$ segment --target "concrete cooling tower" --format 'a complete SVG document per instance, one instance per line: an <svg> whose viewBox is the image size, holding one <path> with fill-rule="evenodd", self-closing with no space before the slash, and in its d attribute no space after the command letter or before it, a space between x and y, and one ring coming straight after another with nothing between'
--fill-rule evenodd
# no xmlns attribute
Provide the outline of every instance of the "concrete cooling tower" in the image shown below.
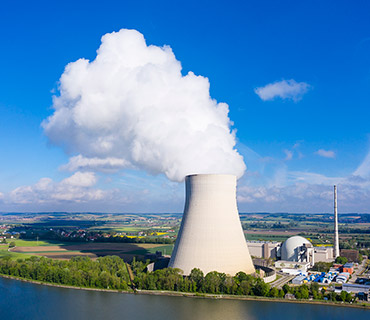
<svg viewBox="0 0 370 320"><path fill-rule="evenodd" d="M236 197L236 177L232 175L205 174L186 176L186 199L183 217L177 240L169 263L169 267L182 269L185 276L190 274L192 268L199 268L206 274L211 271L216 271L234 275L240 271L250 274L255 271L242 228L237 208Z"/></svg>

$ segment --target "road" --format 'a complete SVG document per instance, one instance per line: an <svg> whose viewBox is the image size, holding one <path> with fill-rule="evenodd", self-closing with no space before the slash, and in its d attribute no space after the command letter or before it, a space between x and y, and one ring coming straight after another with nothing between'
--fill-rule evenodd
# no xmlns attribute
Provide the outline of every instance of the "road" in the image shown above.
<svg viewBox="0 0 370 320"><path fill-rule="evenodd" d="M351 277L351 279L347 282L351 283L355 283L358 277L361 277L366 270L368 265L368 260L366 259L367 260L363 260L361 264L359 264L359 266L354 268L354 272Z"/></svg>
<svg viewBox="0 0 370 320"><path fill-rule="evenodd" d="M295 275L282 275L282 277L272 283L271 284L272 287L276 287L277 289L281 289L284 285L294 278L295 278Z"/></svg>

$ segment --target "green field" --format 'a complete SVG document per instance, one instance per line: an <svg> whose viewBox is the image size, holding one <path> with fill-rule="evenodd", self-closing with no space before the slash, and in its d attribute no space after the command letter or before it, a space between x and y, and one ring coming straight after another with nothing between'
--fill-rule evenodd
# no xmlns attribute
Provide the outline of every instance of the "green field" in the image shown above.
<svg viewBox="0 0 370 320"><path fill-rule="evenodd" d="M0 245L0 258L9 257L13 259L23 259L31 257L33 255L45 256L54 259L69 259L75 256L85 255L88 254L91 258L96 258L100 256L111 255L116 255L129 260L136 256L144 256L149 253L155 253L156 251L160 251L165 255L171 254L173 249L173 245L166 245L160 244L156 245L150 244L113 243L97 243L75 242L69 242L65 243L56 241L41 241L13 240L16 244L15 251L8 251L8 244Z"/></svg>
<svg viewBox="0 0 370 320"><path fill-rule="evenodd" d="M113 231L118 232L136 232L145 231L152 228L148 227L132 226L130 226L124 227L126 226L120 227L111 226L113 227L108 227L104 226L106 227L95 227L89 228L89 230L93 230L107 232Z"/></svg>
<svg viewBox="0 0 370 320"><path fill-rule="evenodd" d="M60 241L44 240L35 241L33 240L14 240L16 246L20 247L24 247L43 246L51 246L60 245L64 245L67 243L60 242ZM12 242L14 241L10 241L8 242Z"/></svg>
<svg viewBox="0 0 370 320"><path fill-rule="evenodd" d="M9 252L8 249L8 245L0 245L0 259L2 258L9 257L13 259L17 259L19 258L23 259L31 257L31 255L22 253Z"/></svg>
<svg viewBox="0 0 370 320"><path fill-rule="evenodd" d="M49 246L62 245L65 244L60 242L54 241L47 241L49 240L43 241L35 241L27 240L9 239L8 242L13 242L15 243L17 247L30 247L45 246ZM0 245L0 258L10 257L13 259L25 259L31 257L32 255L24 253L14 252L12 252L8 251L9 247L8 248L8 244L4 245Z"/></svg>
<svg viewBox="0 0 370 320"><path fill-rule="evenodd" d="M272 235L260 234L245 234L246 239L249 241L273 241L280 242L284 241L291 236Z"/></svg>
<svg viewBox="0 0 370 320"><path fill-rule="evenodd" d="M164 245L166 246L161 246L153 248L147 249L150 253L155 253L157 251L161 251L163 255L171 255L174 247L174 245Z"/></svg>

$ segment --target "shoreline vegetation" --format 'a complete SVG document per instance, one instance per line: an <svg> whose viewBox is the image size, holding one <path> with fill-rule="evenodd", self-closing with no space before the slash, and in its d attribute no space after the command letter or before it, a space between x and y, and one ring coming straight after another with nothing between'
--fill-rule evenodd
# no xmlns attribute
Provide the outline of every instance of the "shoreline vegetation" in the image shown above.
<svg viewBox="0 0 370 320"><path fill-rule="evenodd" d="M106 289L83 287L71 286L26 279L24 278L0 274L0 277L8 279L20 281L39 285L43 285L52 287L69 289L82 290L113 293L132 294L154 295L161 296L171 296L195 298L214 299L237 300L251 301L272 302L292 303L303 304L311 304L344 307L359 308L368 310L370 306L363 303L357 304L341 302L313 300L306 300L302 299L298 300L292 300L288 299L267 297L249 296L241 296L222 294L212 294L202 293L204 294L185 292L158 290L122 290Z"/></svg>
<svg viewBox="0 0 370 320"><path fill-rule="evenodd" d="M7 257L0 259L0 276L33 283L59 287L100 291L193 297L198 297L218 299L273 301L296 303L310 303L328 305L369 308L370 304L358 303L349 292L342 291L340 295L321 287L316 283L292 287L285 284L281 290L267 284L260 278L240 272L233 276L213 271L205 275L201 270L196 268L187 276L183 276L181 270L170 268L161 269L151 272L147 272L146 268L149 262L138 261L134 259L130 265L118 256L106 256L93 260L87 257L75 257L69 260L56 260L43 257L32 256L31 258L14 260Z"/></svg>

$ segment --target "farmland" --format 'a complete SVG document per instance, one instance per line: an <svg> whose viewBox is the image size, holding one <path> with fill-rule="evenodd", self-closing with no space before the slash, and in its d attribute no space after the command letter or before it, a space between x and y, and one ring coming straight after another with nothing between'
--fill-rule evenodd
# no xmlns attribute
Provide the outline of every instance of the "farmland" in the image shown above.
<svg viewBox="0 0 370 320"><path fill-rule="evenodd" d="M59 243L58 244L41 240L37 246L36 241L32 241L16 240L16 247L9 249L8 255L15 258L28 257L32 255L43 256L55 259L69 259L78 256L87 256L93 259L103 256L114 255L121 257L126 261L131 261L133 257L144 258L146 254L160 251L164 254L171 254L173 246L162 244L144 244L122 243Z"/></svg>
<svg viewBox="0 0 370 320"><path fill-rule="evenodd" d="M0 243L2 237L6 237L6 243L14 242L15 246L8 251L8 246L0 246L0 257L10 256L14 258L20 258L35 255L48 257L56 259L69 259L76 256L87 256L95 259L100 256L111 255L117 255L130 261L133 257L144 258L147 254L159 251L166 255L171 254L181 222L182 214L118 214L96 213L2 213L0 217ZM294 235L299 235L307 238L315 245L329 245L333 243L333 214L298 214L276 213L241 213L240 217L246 239L253 241L274 241L281 242ZM370 247L370 214L339 214L339 223L340 247L346 249L365 249Z"/></svg>

